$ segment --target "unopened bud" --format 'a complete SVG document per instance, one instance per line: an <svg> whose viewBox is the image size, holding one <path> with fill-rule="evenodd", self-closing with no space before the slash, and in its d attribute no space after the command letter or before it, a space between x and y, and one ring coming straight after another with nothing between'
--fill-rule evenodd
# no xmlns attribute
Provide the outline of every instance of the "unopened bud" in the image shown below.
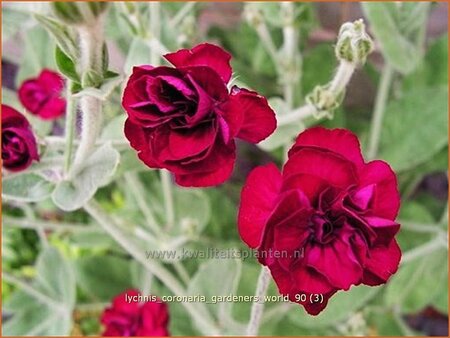
<svg viewBox="0 0 450 338"><path fill-rule="evenodd" d="M344 60L356 64L361 64L365 63L367 56L373 51L373 42L369 35L366 32L364 23L362 19L360 19L352 23L348 22L343 24L340 29L335 49L336 56L340 61Z"/></svg>
<svg viewBox="0 0 450 338"><path fill-rule="evenodd" d="M339 107L343 100L346 91L342 91L339 93L335 93L334 91L330 90L329 85L322 86L318 85L320 86L316 86L312 92L306 96L306 102L316 108L313 114L315 118L319 119L320 118L326 117L331 119L335 110Z"/></svg>

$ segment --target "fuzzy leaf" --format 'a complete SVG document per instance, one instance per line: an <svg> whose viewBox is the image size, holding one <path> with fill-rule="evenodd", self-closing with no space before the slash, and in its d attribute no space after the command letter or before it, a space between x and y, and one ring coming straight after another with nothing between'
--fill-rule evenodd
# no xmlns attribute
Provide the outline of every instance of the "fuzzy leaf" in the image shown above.
<svg viewBox="0 0 450 338"><path fill-rule="evenodd" d="M417 33L414 29L412 33L408 24L410 18L399 15L403 12L403 3L400 8L396 3L390 2L381 3L363 2L362 5L364 12L368 18L373 33L380 44L384 55L390 64L398 71L404 74L408 74L416 68L423 56L420 48L417 43ZM428 4L424 4L416 3L417 11L409 11L414 19L415 25L420 27L425 24L428 11Z"/></svg>
<svg viewBox="0 0 450 338"><path fill-rule="evenodd" d="M72 211L80 208L91 199L99 188L109 183L118 165L120 157L119 153L108 143L97 149L88 159L72 180L68 181L63 181L58 184L52 194L52 198L55 204L64 211Z"/></svg>
<svg viewBox="0 0 450 338"><path fill-rule="evenodd" d="M7 199L24 202L35 202L43 200L50 196L54 186L53 183L46 180L40 175L33 173L23 173L3 178L2 185L2 196Z"/></svg>

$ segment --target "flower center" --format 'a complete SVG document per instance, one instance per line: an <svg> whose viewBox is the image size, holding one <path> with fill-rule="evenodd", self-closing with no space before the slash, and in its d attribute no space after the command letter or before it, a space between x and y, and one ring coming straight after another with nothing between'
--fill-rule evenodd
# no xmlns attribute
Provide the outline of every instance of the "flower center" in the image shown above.
<svg viewBox="0 0 450 338"><path fill-rule="evenodd" d="M335 236L335 230L336 228L326 215L317 213L311 217L311 226L313 230L314 237L317 242L322 244L326 244L333 240Z"/></svg>

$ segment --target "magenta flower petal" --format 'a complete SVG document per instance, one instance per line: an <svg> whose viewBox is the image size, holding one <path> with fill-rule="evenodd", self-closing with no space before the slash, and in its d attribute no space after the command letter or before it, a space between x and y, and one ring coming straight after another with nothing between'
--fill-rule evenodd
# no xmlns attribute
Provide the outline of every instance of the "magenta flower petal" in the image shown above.
<svg viewBox="0 0 450 338"><path fill-rule="evenodd" d="M208 43L205 43L198 45L191 49L182 49L176 52L164 55L165 58L176 67L195 66L205 66L209 67L217 72L225 83L228 83L231 77L232 71L230 64L231 55L219 47Z"/></svg>
<svg viewBox="0 0 450 338"><path fill-rule="evenodd" d="M64 84L63 78L57 73L47 69L44 69L37 78L27 79L21 85L18 91L19 99L25 108L31 113L45 119L55 119L61 117L65 112L66 103L65 99L61 97Z"/></svg>
<svg viewBox="0 0 450 338"><path fill-rule="evenodd" d="M313 147L322 149L326 149L332 152L342 155L343 157L357 165L362 165L364 161L361 153L359 140L354 134L347 130L343 129L335 129L331 130L321 127L315 127L307 130L300 134L297 138L294 145L289 152L289 156L294 155L299 150L305 147Z"/></svg>
<svg viewBox="0 0 450 338"><path fill-rule="evenodd" d="M236 136L248 142L254 143L258 143L266 138L273 133L276 128L277 122L276 124L275 114L268 104L267 99L254 92L245 89L241 89L234 87L230 98L233 103L230 107L234 107L233 111L227 114L236 114L235 109L240 109L243 119L241 126L238 135Z"/></svg>
<svg viewBox="0 0 450 338"><path fill-rule="evenodd" d="M24 116L10 106L2 105L2 163L4 168L15 172L24 170L30 166L33 161L39 161L39 157L36 139L34 134L28 121Z"/></svg>
<svg viewBox="0 0 450 338"><path fill-rule="evenodd" d="M265 224L276 205L276 203L281 185L281 174L278 168L273 163L254 169L248 177L246 184L242 190L241 195L241 199L238 217L238 228L240 236L247 245L252 248L256 248L261 242Z"/></svg>
<svg viewBox="0 0 450 338"><path fill-rule="evenodd" d="M373 286L384 284L398 269L401 257L401 251L396 240L394 238L387 246L381 245L371 250L370 255L366 261L363 282L365 284Z"/></svg>

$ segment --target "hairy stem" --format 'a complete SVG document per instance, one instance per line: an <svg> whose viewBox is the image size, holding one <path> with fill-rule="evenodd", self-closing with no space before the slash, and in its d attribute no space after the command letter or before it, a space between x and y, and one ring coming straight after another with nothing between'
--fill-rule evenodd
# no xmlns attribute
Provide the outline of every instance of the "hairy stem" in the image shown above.
<svg viewBox="0 0 450 338"><path fill-rule="evenodd" d="M329 89L336 94L338 94L342 92L346 87L350 80L352 75L353 74L355 69L355 65L351 63L344 60L342 60L339 65L336 73L332 81L331 81Z"/></svg>
<svg viewBox="0 0 450 338"><path fill-rule="evenodd" d="M10 227L26 229L32 229L41 228L45 230L55 231L62 232L64 231L75 232L92 231L95 227L83 224L70 223L62 222L53 222L41 220L31 219L33 220L27 219L7 216L3 216L3 223L6 227Z"/></svg>
<svg viewBox="0 0 450 338"><path fill-rule="evenodd" d="M82 113L82 123L81 140L75 156L74 164L72 172L76 172L80 168L82 164L90 155L95 145L96 140L101 130L102 122L103 118L102 113L102 103L100 99L86 95L80 98L80 106ZM83 74L89 71L93 71L102 76L102 50L104 42L103 33L103 22L102 18L98 18L92 25L85 25L78 28L80 43L80 61L81 73Z"/></svg>
<svg viewBox="0 0 450 338"><path fill-rule="evenodd" d="M175 221L175 214L173 198L172 190L171 173L164 169L161 169L160 172L162 188L164 201L166 220L166 228L169 229L174 225Z"/></svg>
<svg viewBox="0 0 450 338"><path fill-rule="evenodd" d="M246 336L256 336L259 329L264 307L264 297L266 294L270 280L270 274L267 267L263 266L260 273L257 284L255 295L257 301L253 303L251 311L250 320L247 327L246 332Z"/></svg>
<svg viewBox="0 0 450 338"><path fill-rule="evenodd" d="M74 136L75 132L76 114L77 109L75 100L72 96L71 90L72 84L72 80L66 80L66 98L67 104L66 109L65 132L65 142L64 165L64 172L66 176L69 173L72 159L72 155Z"/></svg>
<svg viewBox="0 0 450 338"><path fill-rule="evenodd" d="M372 118L370 134L369 143L367 154L367 158L370 160L374 159L377 155L381 131L382 127L383 117L387 102L389 94L391 84L394 73L394 69L387 63L386 63L382 72L381 78L376 97Z"/></svg>
<svg viewBox="0 0 450 338"><path fill-rule="evenodd" d="M138 206L145 218L146 223L156 236L161 235L161 230L158 226L156 219L149 205L148 201L146 201L146 195L145 189L140 180L137 173L130 172L123 174L127 185L132 193L135 200Z"/></svg>
<svg viewBox="0 0 450 338"><path fill-rule="evenodd" d="M446 239L442 238L444 237L439 235L422 245L416 247L404 253L401 260L402 264L404 264L419 258L427 255L435 251L440 249L444 249L446 244Z"/></svg>

